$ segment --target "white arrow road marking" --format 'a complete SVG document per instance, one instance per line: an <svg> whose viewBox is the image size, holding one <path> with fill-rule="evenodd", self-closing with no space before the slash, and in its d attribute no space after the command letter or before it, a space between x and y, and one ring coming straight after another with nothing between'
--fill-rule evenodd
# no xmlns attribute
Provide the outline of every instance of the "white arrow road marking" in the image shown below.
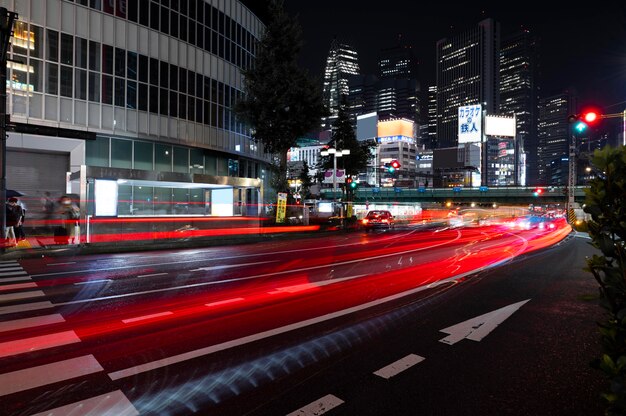
<svg viewBox="0 0 626 416"><path fill-rule="evenodd" d="M329 394L314 402L293 412L288 414L287 416L312 416L321 415L340 405L344 403L344 401L331 394Z"/></svg>
<svg viewBox="0 0 626 416"><path fill-rule="evenodd" d="M50 416L79 415L133 416L140 415L138 411L120 390L117 390L112 392L97 396L84 400L32 415L33 416Z"/></svg>
<svg viewBox="0 0 626 416"><path fill-rule="evenodd" d="M425 360L425 358L415 354L409 354L409 355L372 373L385 379L389 379L392 377Z"/></svg>
<svg viewBox="0 0 626 416"><path fill-rule="evenodd" d="M464 339L469 339L475 341L480 341L521 307L531 299L512 304L485 314L479 316L449 327L439 331L450 335L439 341L447 344L452 345Z"/></svg>

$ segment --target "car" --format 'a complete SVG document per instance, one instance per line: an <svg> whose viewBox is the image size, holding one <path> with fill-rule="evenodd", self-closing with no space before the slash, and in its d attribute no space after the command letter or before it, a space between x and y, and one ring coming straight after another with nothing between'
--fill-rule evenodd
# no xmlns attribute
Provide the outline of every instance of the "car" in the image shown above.
<svg viewBox="0 0 626 416"><path fill-rule="evenodd" d="M391 229L395 227L395 221L393 216L390 211L384 210L373 210L368 212L366 216L361 220L361 222L366 232L376 228Z"/></svg>

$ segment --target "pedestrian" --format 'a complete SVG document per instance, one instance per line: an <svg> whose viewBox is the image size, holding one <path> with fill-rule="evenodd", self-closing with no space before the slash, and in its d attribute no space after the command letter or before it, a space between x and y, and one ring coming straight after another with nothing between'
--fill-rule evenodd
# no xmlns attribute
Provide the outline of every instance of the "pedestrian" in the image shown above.
<svg viewBox="0 0 626 416"><path fill-rule="evenodd" d="M61 241L66 244L76 243L77 245L80 241L80 230L78 221L80 217L80 210L77 205L73 202L71 198L67 196L63 196L60 200L60 207L61 205L60 213L63 224L63 230L66 235L59 235ZM55 238L57 235L55 231Z"/></svg>
<svg viewBox="0 0 626 416"><path fill-rule="evenodd" d="M17 203L17 198L12 197L7 200L5 207L6 207L5 214L5 225L6 223L5 232L6 237L5 244L6 247L14 247L17 245L17 241L15 233L15 228L18 224L22 216L21 207Z"/></svg>
<svg viewBox="0 0 626 416"><path fill-rule="evenodd" d="M17 200L16 204L20 209L21 213L19 213L20 217L16 226L14 226L14 231L16 239L18 242L26 239L24 228L23 226L24 224L27 210L25 205L22 201L17 198L11 198Z"/></svg>

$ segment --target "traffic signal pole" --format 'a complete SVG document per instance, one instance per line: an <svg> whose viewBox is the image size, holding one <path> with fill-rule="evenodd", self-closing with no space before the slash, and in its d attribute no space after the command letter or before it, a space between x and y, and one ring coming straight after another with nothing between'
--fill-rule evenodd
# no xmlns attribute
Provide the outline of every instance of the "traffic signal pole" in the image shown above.
<svg viewBox="0 0 626 416"><path fill-rule="evenodd" d="M569 163L568 176L568 184L567 193L568 191L566 209L568 221L571 223L575 223L575 214L574 210L575 198L575 194L576 170L576 136L572 132L571 142L569 148L569 158L568 165Z"/></svg>

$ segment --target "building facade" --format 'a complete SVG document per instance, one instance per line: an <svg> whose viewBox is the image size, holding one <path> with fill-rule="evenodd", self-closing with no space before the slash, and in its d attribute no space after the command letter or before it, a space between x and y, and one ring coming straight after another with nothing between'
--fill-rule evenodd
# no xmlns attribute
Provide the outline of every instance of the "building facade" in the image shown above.
<svg viewBox="0 0 626 416"><path fill-rule="evenodd" d="M330 113L330 115L322 120L322 129L329 130L337 116L342 98L348 98L349 92L348 80L350 76L360 74L360 69L358 61L358 54L349 44L341 43L336 39L332 40L328 55L324 74L323 93L323 100Z"/></svg>
<svg viewBox="0 0 626 416"><path fill-rule="evenodd" d="M268 157L260 146L251 140L248 129L233 114L233 105L243 95L242 70L253 64L256 44L264 28L262 22L238 1L178 1L176 6L147 1L125 1L1 0L0 5L19 14L11 44L7 89L7 103L12 125L7 142L7 185L35 199L47 191L53 194L76 193L84 201L93 201L93 183L99 179L116 180L118 184L118 215L169 215L184 214L215 215L210 202L216 198L234 207L243 202L255 207L260 205ZM220 214L238 214L233 209L227 209ZM81 206L82 215L88 214L89 206Z"/></svg>
<svg viewBox="0 0 626 416"><path fill-rule="evenodd" d="M472 28L448 38L440 39L436 44L437 136L438 147L451 147L457 145L458 122L458 108L465 105L481 104L488 114L496 114L499 109L499 69L500 25L492 19L485 19Z"/></svg>
<svg viewBox="0 0 626 416"><path fill-rule="evenodd" d="M564 163L566 167L569 154L569 145L572 134L568 120L568 116L576 113L577 105L576 94L572 90L539 99L538 130L538 149L537 153L538 163L538 185L560 185L567 184L567 169L563 169Z"/></svg>
<svg viewBox="0 0 626 416"><path fill-rule="evenodd" d="M538 162L537 151L538 147L537 126L537 111L539 90L538 79L540 68L540 62L537 54L538 46L538 40L527 30L523 30L503 38L500 53L500 114L510 116L515 115L516 119L518 155L526 161L520 164L518 179L520 185L534 185L538 183Z"/></svg>

